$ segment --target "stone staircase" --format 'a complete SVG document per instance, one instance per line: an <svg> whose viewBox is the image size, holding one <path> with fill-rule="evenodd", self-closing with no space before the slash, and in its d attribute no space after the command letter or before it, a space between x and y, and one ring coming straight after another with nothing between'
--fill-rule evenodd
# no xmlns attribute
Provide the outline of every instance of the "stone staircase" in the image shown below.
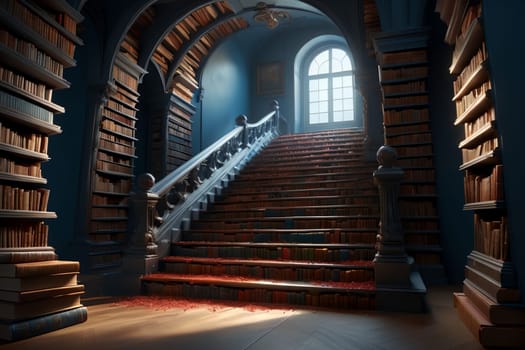
<svg viewBox="0 0 525 350"><path fill-rule="evenodd" d="M379 219L377 189L373 182L372 172L377 168L377 163L366 163L362 160L364 135L360 129L343 129L311 133L279 136L250 162L206 211L199 212L191 222L191 228L182 233L182 239L172 245L171 254L160 262L161 272L144 276L142 282L144 293L150 295L166 295L194 299L231 300L252 303L275 304L342 309L375 309L374 271L372 262Z"/></svg>

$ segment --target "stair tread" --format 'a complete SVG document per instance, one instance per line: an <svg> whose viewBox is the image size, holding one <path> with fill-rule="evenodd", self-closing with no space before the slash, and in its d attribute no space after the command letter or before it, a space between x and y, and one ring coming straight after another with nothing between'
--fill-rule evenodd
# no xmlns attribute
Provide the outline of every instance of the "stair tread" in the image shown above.
<svg viewBox="0 0 525 350"><path fill-rule="evenodd" d="M376 289L373 281L357 282L312 281L312 282L283 281L267 279L261 279L227 275L200 275L186 274L164 273L154 273L141 277L142 281L169 283L178 282L196 284L210 284L243 288L265 288L289 290L304 290L322 292L340 292L359 291L365 293L373 293Z"/></svg>
<svg viewBox="0 0 525 350"><path fill-rule="evenodd" d="M311 233L313 234L318 233L343 232L351 232L370 231L377 232L377 228L317 228L313 229L309 228L247 228L236 228L226 229L222 228L218 229L211 228L209 229L191 229L190 232L204 233L208 232L219 233L226 233L224 234L233 233L271 233L275 232L286 233Z"/></svg>
<svg viewBox="0 0 525 350"><path fill-rule="evenodd" d="M308 262L297 260L276 260L254 259L222 258L185 257L183 256L168 256L163 258L164 263L172 263L176 262L187 263L214 264L235 264L250 265L265 266L282 267L305 268L349 269L373 269L373 262L369 260L358 260L335 262L332 263L328 262Z"/></svg>
<svg viewBox="0 0 525 350"><path fill-rule="evenodd" d="M374 219L379 218L379 214L373 215L361 215L313 215L277 216L260 217L242 218L243 217L235 218L203 218L198 220L201 222L215 222L217 221L229 223L236 222L259 221L269 221L292 220L307 220L330 219L353 219L357 218L370 219Z"/></svg>
<svg viewBox="0 0 525 350"><path fill-rule="evenodd" d="M374 244L362 243L301 243L279 242L252 242L218 241L178 241L171 244L178 246L215 246L242 247L265 248L285 248L289 247L308 248L336 248L340 249L355 248L370 248L374 246Z"/></svg>
<svg viewBox="0 0 525 350"><path fill-rule="evenodd" d="M216 210L212 208L211 212L217 212L224 211L231 212L231 210L238 211L259 211L280 210L287 209L291 210L304 209L327 209L350 208L356 208L369 207L365 204L336 204L334 205L320 205L310 206L306 205L279 207L278 206L274 207L265 206L263 207L246 207L235 209L221 210ZM213 203L216 204L221 204L219 203Z"/></svg>

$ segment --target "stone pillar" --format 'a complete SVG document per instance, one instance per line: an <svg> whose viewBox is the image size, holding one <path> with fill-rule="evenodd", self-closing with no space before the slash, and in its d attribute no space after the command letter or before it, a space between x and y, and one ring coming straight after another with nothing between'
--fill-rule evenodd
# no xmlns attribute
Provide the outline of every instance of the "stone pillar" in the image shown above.
<svg viewBox="0 0 525 350"><path fill-rule="evenodd" d="M377 235L376 254L374 259L375 267L375 278L376 286L380 287L410 287L411 260L406 253L404 243L404 233L402 229L398 199L400 182L404 175L403 169L393 166L397 156L395 150L389 146L381 146L377 152L377 159L380 164L378 168L373 174L375 183L378 187L380 200L380 223L379 234Z"/></svg>

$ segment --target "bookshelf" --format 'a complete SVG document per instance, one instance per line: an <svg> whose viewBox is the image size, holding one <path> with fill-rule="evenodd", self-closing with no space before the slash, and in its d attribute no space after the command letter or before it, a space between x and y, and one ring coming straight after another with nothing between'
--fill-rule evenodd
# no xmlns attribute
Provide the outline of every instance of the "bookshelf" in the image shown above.
<svg viewBox="0 0 525 350"><path fill-rule="evenodd" d="M446 280L441 259L439 220L437 208L437 197L429 107L428 77L429 73L428 50L425 44L419 43L407 48L400 48L390 45L382 45L376 42L378 62L378 72L382 93L383 111L384 143L395 148L398 155L397 166L401 167L405 173L400 188L399 203L407 253L413 257L427 283L440 283Z"/></svg>
<svg viewBox="0 0 525 350"><path fill-rule="evenodd" d="M74 52L77 45L82 45L82 41L76 34L76 24L83 20L82 16L65 1L35 0L7 0L0 3L0 201L0 277L4 280L17 281L16 285L2 284L0 303L12 313L2 315L0 324L2 339L9 340L33 336L40 333L35 331L16 334L16 330L31 322L50 331L64 327L56 320L64 320L68 317L65 310L81 310L83 315L70 325L84 321L87 315L79 301L79 295L83 293L84 286L77 283L76 276L79 271L79 263L58 260L53 248L48 243L49 228L46 221L57 218L56 213L48 210L50 191L46 186L47 180L41 169L41 164L50 160L48 153L49 137L62 133L61 127L55 124L55 115L65 113L65 108L53 102L53 90L68 88L70 84L63 76L65 69L75 66ZM36 310L26 303L24 285L30 285L34 279L47 280L46 287L32 284L34 298L47 308ZM75 276L66 282L53 277L59 271ZM42 317L52 315L56 321L43 321ZM29 274L18 272L32 270Z"/></svg>
<svg viewBox="0 0 525 350"><path fill-rule="evenodd" d="M112 72L112 82L110 82L110 93L100 110L98 135L92 179L92 188L88 240L91 246L89 255L91 269L108 271L117 268L120 264L121 250L127 238L127 202L133 183L134 174L133 170L137 138L135 137L139 95L137 91L140 80L145 71L139 67L123 53L119 53L115 61Z"/></svg>
<svg viewBox="0 0 525 350"><path fill-rule="evenodd" d="M441 13L441 17L448 25L447 33L454 33L446 37L446 42L453 45L453 54L449 70L455 79L453 86L454 92L452 100L456 107L456 115L454 126L464 129L464 139L457 145L462 155L462 164L458 167L464 178L464 210L473 212L473 249L467 258L462 293L454 293L454 300L460 316L483 346L523 346L523 335L525 324L517 286L509 250L510 245L504 189L504 165L502 160L500 146L501 142L497 124L497 115L494 101L486 46L483 27L482 1L460 1L453 6L450 1L439 1L435 7L438 12L450 6L449 14ZM505 319L495 317L493 310L504 309L506 315Z"/></svg>
<svg viewBox="0 0 525 350"><path fill-rule="evenodd" d="M195 112L195 107L172 93L167 95L168 101L162 104L162 108L157 108L155 112L151 114L150 123L151 134L152 136L150 147L153 161L149 165L153 175L157 178L162 178L188 160L193 156L192 143L192 117Z"/></svg>

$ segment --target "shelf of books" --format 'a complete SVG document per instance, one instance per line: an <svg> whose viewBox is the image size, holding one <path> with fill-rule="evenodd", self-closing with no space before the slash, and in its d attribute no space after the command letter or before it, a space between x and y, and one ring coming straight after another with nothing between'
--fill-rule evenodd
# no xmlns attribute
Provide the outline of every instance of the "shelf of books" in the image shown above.
<svg viewBox="0 0 525 350"><path fill-rule="evenodd" d="M79 302L85 287L77 281L79 262L58 260L55 250L48 243L49 231L47 221L57 217L56 213L47 210L50 192L41 169L41 163L49 161L48 152L49 137L61 133L61 128L54 123L54 116L65 112L64 108L53 102L53 90L69 87L69 83L63 77L64 69L75 65L74 55L75 47L82 44L82 40L76 36L76 25L83 17L64 1L36 0L5 0L0 3L0 235L0 339L10 341L30 337L85 321L87 317L87 309Z"/></svg>
<svg viewBox="0 0 525 350"><path fill-rule="evenodd" d="M195 112L195 107L180 98L175 94L171 94L165 107L157 113L151 115L151 133L152 137L151 144L152 159L156 160L150 164L153 175L157 178L161 178L177 168L193 156L192 145L192 117Z"/></svg>
<svg viewBox="0 0 525 350"><path fill-rule="evenodd" d="M379 74L382 91L385 143L395 148L398 155L398 165L404 170L405 174L400 190L400 211L406 236L407 251L414 259L427 283L441 283L444 279L444 271L441 259L440 234L436 200L435 174L429 113L428 73L428 51L426 47L405 50L379 52Z"/></svg>
<svg viewBox="0 0 525 350"><path fill-rule="evenodd" d="M121 263L120 259L122 246L126 239L128 218L127 211L127 202L132 185L134 175L133 166L135 156L135 146L137 139L135 138L137 105L139 97L137 90L141 76L145 72L123 54L118 54L112 71L113 79L111 86L111 91L101 110L96 151L96 158L93 172L90 221L88 239L91 246L89 254L90 258L90 268L94 270L111 270L119 267Z"/></svg>
<svg viewBox="0 0 525 350"><path fill-rule="evenodd" d="M197 9L181 19L164 38L153 54L152 59L157 65L162 73L166 76L167 88L190 105L194 93L198 88L198 70L203 61L209 54L214 45L220 40L248 26L248 24L244 19L232 17L234 11L223 1L210 4Z"/></svg>
<svg viewBox="0 0 525 350"><path fill-rule="evenodd" d="M525 345L525 341L522 336L525 332L525 309L519 305L519 291L513 277L513 268L509 253L509 237L504 192L503 163L500 154L500 136L497 129L497 118L492 97L492 90L488 63L489 59L484 39L482 20L482 1L461 1L463 6L453 6L452 13L448 16L457 18L449 24L449 31L457 34L449 39L450 44L454 45L452 60L449 71L455 77L453 102L456 106L456 118L454 124L464 130L464 139L457 145L461 151L463 162L458 169L464 173L464 187L465 209L473 212L474 241L473 250L468 256L462 293L454 293L455 304L461 317L483 346L506 347L521 347ZM453 5L441 4L438 9ZM497 316L499 310L504 317ZM455 28L450 28L452 22ZM440 1L446 3L451 1Z"/></svg>

